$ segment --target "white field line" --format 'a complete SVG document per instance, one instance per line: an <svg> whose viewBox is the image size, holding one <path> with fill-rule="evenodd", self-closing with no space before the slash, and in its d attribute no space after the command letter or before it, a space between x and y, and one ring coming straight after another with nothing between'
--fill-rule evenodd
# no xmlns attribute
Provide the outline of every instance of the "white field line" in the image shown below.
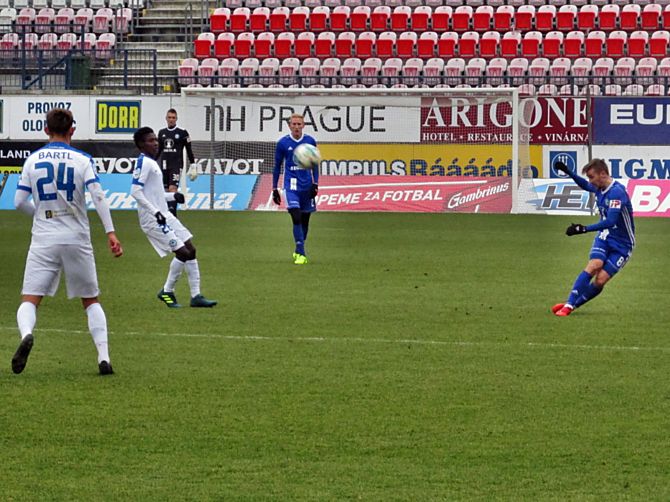
<svg viewBox="0 0 670 502"><path fill-rule="evenodd" d="M378 343L391 344L395 343L446 346L492 346L515 345L510 343L454 341L445 341L401 339L397 340L348 337L343 338L327 337L292 337L288 338L260 336L245 336L187 333L158 333L136 332L109 332L114 336L151 336L174 337L207 338L212 338L236 340L300 341ZM516 344L522 346L545 348L624 351L649 351L670 352L670 347L647 347L625 346L607 346L576 344L562 344L529 342ZM36 329L36 333L43 332L87 334L89 331L42 328ZM0 330L9 330L18 331L17 327L0 327Z"/></svg>

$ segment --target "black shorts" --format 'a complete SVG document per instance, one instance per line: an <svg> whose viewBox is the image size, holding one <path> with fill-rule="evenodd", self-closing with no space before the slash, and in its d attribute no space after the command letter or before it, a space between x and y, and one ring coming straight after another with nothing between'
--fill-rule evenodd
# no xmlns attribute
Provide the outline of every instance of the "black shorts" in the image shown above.
<svg viewBox="0 0 670 502"><path fill-rule="evenodd" d="M169 168L163 169L163 182L166 189L170 186L179 186L180 179L181 175L181 167L175 167L173 168Z"/></svg>

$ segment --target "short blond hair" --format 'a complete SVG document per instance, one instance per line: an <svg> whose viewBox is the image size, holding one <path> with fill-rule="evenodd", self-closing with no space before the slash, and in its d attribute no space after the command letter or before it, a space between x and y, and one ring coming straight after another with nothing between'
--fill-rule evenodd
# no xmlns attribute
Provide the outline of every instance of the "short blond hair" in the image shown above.
<svg viewBox="0 0 670 502"><path fill-rule="evenodd" d="M593 171L597 173L601 173L603 172L609 175L609 170L607 164L601 159L597 158L592 160L582 169L582 173L585 174L589 171Z"/></svg>
<svg viewBox="0 0 670 502"><path fill-rule="evenodd" d="M289 121L290 121L295 118L300 119L303 121L304 121L304 116L300 114L296 113L294 113L290 116Z"/></svg>

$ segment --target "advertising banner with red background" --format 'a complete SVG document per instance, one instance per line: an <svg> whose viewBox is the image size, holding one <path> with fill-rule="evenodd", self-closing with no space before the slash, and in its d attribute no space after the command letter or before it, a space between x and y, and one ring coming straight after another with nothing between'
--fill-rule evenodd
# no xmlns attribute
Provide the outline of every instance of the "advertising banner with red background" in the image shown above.
<svg viewBox="0 0 670 502"><path fill-rule="evenodd" d="M503 177L494 178L433 176L428 179L409 176L319 176L319 192L317 196L317 210L322 211L379 211L402 212L464 212L509 213L512 205L512 189L511 178ZM284 199L279 207L272 202L272 175L263 175L257 187L251 209L258 210L286 210Z"/></svg>
<svg viewBox="0 0 670 502"><path fill-rule="evenodd" d="M422 100L420 142L425 143L443 142L459 144L491 144L511 141L512 129L511 103L476 104L485 98L446 98L440 99L426 98ZM586 111L586 98L576 97L534 97L520 100L520 115L525 127L530 129L526 137L522 137L522 142L533 144L586 144L588 131Z"/></svg>

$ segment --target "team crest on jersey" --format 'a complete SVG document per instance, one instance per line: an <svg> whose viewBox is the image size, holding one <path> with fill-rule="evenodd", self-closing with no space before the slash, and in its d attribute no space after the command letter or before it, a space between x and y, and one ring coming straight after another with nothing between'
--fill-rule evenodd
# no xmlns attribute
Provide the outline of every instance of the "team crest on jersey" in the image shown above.
<svg viewBox="0 0 670 502"><path fill-rule="evenodd" d="M45 213L45 218L48 219L52 219L53 217L53 212L50 210L46 210Z"/></svg>
<svg viewBox="0 0 670 502"><path fill-rule="evenodd" d="M175 133L175 139L179 139L180 137L181 136L177 133L176 135Z"/></svg>
<svg viewBox="0 0 670 502"><path fill-rule="evenodd" d="M616 209L621 207L621 201L617 200L611 200L609 203L609 207L613 209Z"/></svg>
<svg viewBox="0 0 670 502"><path fill-rule="evenodd" d="M176 239L171 239L169 242L170 247L174 247L178 244L177 243Z"/></svg>
<svg viewBox="0 0 670 502"><path fill-rule="evenodd" d="M133 177L134 179L138 179L140 176L141 167L137 166L133 172Z"/></svg>

